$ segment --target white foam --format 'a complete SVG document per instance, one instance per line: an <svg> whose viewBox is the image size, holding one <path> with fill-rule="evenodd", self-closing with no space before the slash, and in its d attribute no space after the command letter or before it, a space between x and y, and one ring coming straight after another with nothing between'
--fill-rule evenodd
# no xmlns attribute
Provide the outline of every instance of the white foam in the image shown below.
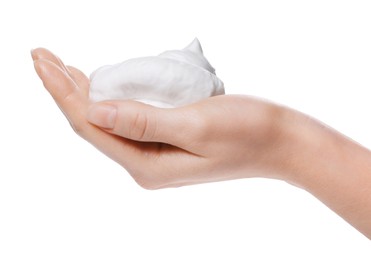
<svg viewBox="0 0 371 260"><path fill-rule="evenodd" d="M90 99L96 102L106 100L126 100L131 99L141 101L148 104L160 107L177 107L193 103L212 96L224 94L224 86L222 81L216 76L214 68L210 64L204 56L200 43L197 38L194 41L182 50L176 50L166 51L157 56L146 57L131 59L115 65L107 65L100 68L93 72L90 77Z"/></svg>

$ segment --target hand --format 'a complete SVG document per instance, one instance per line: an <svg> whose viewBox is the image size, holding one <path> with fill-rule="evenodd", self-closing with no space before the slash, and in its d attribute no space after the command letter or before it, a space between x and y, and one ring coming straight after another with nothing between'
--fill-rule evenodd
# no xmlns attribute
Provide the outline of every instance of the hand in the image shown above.
<svg viewBox="0 0 371 260"><path fill-rule="evenodd" d="M281 106L244 96L217 96L185 107L170 109L157 108L134 101L107 101L94 104L88 99L89 81L84 74L75 68L63 64L60 59L45 49L35 49L32 54L36 70L46 87L68 119L75 132L125 168L142 187L152 189L258 176L269 176L279 178L280 163L278 159L282 157L282 147L277 143L284 143L281 135L280 120L286 110Z"/></svg>
<svg viewBox="0 0 371 260"><path fill-rule="evenodd" d="M123 166L143 188L154 189L249 177L266 177L282 179L310 192L371 239L371 160L370 151L323 124L299 112L271 103L245 96L217 96L185 107L170 109L161 109L133 101L107 101L93 104L89 99L89 79L76 68L63 65L60 59L45 49L35 49L32 54L36 71L46 87L68 119L74 131L108 156Z"/></svg>

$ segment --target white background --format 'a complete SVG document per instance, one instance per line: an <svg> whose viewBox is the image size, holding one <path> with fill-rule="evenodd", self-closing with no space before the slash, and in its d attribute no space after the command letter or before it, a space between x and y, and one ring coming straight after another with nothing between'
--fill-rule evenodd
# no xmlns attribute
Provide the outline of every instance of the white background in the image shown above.
<svg viewBox="0 0 371 260"><path fill-rule="evenodd" d="M226 86L227 92L255 95L282 103L318 118L367 147L371 148L371 104L370 100L371 78L371 1L232 1L169 1L110 1L18 1L0 2L0 90L0 259L273 259L371 259L371 245L367 239L316 199L306 192L279 181L259 179L250 179L156 191L146 191L137 186L124 170L74 134L69 125L35 74L29 52L31 48L46 47L56 53L68 64L74 65L88 74L99 66L141 56L154 55L168 49L182 48L197 36L201 42L205 54Z"/></svg>

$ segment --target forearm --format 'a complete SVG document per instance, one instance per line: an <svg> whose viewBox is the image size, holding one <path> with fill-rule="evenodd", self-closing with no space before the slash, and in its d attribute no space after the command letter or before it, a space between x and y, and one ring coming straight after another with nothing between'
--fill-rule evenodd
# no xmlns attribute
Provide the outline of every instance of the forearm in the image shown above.
<svg viewBox="0 0 371 260"><path fill-rule="evenodd" d="M371 239L371 155L370 151L332 129L315 120L309 118L299 113L294 112L289 117L293 120L285 120L286 124L288 142L292 145L291 154L294 155L291 159L286 160L287 180L291 183L308 191L364 234Z"/></svg>

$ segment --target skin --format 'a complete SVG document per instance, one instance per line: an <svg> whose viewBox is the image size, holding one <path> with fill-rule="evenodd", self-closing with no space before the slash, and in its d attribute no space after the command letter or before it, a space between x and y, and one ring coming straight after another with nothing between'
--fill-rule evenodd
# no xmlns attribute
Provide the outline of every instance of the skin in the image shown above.
<svg viewBox="0 0 371 260"><path fill-rule="evenodd" d="M89 100L89 79L80 71L73 67L64 65L59 58L46 49L40 48L32 51L35 69L47 89L70 123L75 132L109 157L124 167L139 185L146 189L156 189L243 178L260 177L279 179L304 189L311 193L371 240L371 158L370 151L315 119L289 108L263 100L247 96L237 95L226 95L209 98L197 103L175 109L161 109L133 101L108 101L93 103Z"/></svg>

